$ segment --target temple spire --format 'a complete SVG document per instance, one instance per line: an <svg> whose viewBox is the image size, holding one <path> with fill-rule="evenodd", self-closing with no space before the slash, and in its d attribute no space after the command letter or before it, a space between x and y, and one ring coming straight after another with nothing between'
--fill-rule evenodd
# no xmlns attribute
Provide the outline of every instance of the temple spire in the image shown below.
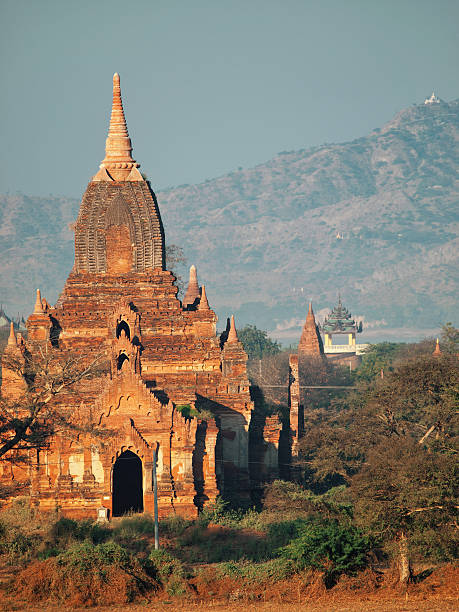
<svg viewBox="0 0 459 612"><path fill-rule="evenodd" d="M437 336L436 340L436 344L435 349L433 353L434 356L439 356L442 354L441 351L439 343L439 339Z"/></svg>
<svg viewBox="0 0 459 612"><path fill-rule="evenodd" d="M319 331L316 323L311 301L309 305L305 323L303 329L298 348L298 354L319 355L323 352L323 346Z"/></svg>
<svg viewBox="0 0 459 612"><path fill-rule="evenodd" d="M33 314L43 314L44 312L41 296L40 289L37 289L36 296L36 300L34 308Z"/></svg>
<svg viewBox="0 0 459 612"><path fill-rule="evenodd" d="M230 328L228 335L227 342L232 343L238 342L238 338L236 329L234 315L231 315Z"/></svg>
<svg viewBox="0 0 459 612"><path fill-rule="evenodd" d="M105 157L100 166L103 174L104 169L113 180L118 181L133 180L132 178L128 179L131 171L140 176L140 172L135 173L133 169L139 166L132 157L132 147L127 128L122 102L119 76L116 72L113 77L113 98L111 115L108 134L106 141L105 153ZM102 173L99 172L95 178ZM100 176L98 180L103 179Z"/></svg>
<svg viewBox="0 0 459 612"><path fill-rule="evenodd" d="M13 321L11 321L10 326L10 332L8 340L8 346L17 346L17 341L14 329L14 325Z"/></svg>
<svg viewBox="0 0 459 612"><path fill-rule="evenodd" d="M183 306L186 307L193 305L196 299L200 297L199 287L197 277L197 273L196 266L192 265L190 268L189 277L189 281L187 289L184 297L182 303Z"/></svg>
<svg viewBox="0 0 459 612"><path fill-rule="evenodd" d="M207 298L204 284L202 287L201 294L201 298L199 303L198 310L210 310L209 304Z"/></svg>

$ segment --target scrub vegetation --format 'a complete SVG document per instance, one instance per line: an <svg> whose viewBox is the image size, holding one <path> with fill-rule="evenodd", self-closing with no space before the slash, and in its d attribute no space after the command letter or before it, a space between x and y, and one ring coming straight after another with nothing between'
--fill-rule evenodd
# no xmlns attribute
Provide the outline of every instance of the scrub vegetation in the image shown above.
<svg viewBox="0 0 459 612"><path fill-rule="evenodd" d="M459 382L457 331L450 323L443 329L441 356L432 356L434 342L426 341L413 345L378 345L370 347L356 372L329 372L318 364L307 370L308 381L333 379L354 388L323 397L318 390L304 398L306 430L292 473L296 481L277 480L267 485L253 507L242 507L220 498L192 520L173 515L160 520L160 550L154 550L154 519L148 514L134 514L103 523L67 518L59 514L39 513L25 495L0 509L0 567L10 571L11 581L0 583L4 596L23 603L49 602L68 607L124 604L137 601L263 601L302 602L309 599L325 602L348 596L441 597L447 600L457 573L457 473ZM285 397L263 389L263 379L281 380L287 363L283 352L265 357L266 365L255 359L251 372L253 387L258 382L256 400L267 413L277 412L285 419Z"/></svg>

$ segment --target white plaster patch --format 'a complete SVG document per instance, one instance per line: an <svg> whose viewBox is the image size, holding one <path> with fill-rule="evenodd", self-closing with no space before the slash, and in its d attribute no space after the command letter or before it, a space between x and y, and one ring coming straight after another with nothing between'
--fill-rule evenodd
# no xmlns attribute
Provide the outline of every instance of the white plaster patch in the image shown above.
<svg viewBox="0 0 459 612"><path fill-rule="evenodd" d="M71 455L69 458L69 472L76 482L82 482L84 473L84 457L83 452Z"/></svg>
<svg viewBox="0 0 459 612"><path fill-rule="evenodd" d="M92 468L92 472L95 478L98 483L104 483L104 471L102 463L100 459L98 450L93 448L91 450Z"/></svg>

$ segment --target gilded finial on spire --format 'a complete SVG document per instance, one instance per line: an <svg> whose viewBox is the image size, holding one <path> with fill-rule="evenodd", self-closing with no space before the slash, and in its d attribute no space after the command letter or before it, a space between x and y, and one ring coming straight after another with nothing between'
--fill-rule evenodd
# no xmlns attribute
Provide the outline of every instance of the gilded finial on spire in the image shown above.
<svg viewBox="0 0 459 612"><path fill-rule="evenodd" d="M203 284L201 294L201 298L199 303L198 310L210 310L209 304L207 298L205 288Z"/></svg>
<svg viewBox="0 0 459 612"><path fill-rule="evenodd" d="M238 338L236 329L234 315L231 315L230 329L228 335L227 342L229 343L233 343L238 342Z"/></svg>
<svg viewBox="0 0 459 612"><path fill-rule="evenodd" d="M8 346L17 346L17 341L14 328L14 324L13 321L11 321L10 326L10 332L8 340Z"/></svg>
<svg viewBox="0 0 459 612"><path fill-rule="evenodd" d="M127 128L122 102L119 76L116 72L113 77L113 98L111 115L108 134L106 141L106 152L105 157L100 166L101 170L95 175L94 180L110 180L110 178L116 181L137 180L143 180L137 168L139 166L132 157L132 147ZM103 178L104 172L108 173L107 178Z"/></svg>
<svg viewBox="0 0 459 612"><path fill-rule="evenodd" d="M40 289L37 289L36 296L36 300L34 308L33 314L43 314L44 311L41 296Z"/></svg>

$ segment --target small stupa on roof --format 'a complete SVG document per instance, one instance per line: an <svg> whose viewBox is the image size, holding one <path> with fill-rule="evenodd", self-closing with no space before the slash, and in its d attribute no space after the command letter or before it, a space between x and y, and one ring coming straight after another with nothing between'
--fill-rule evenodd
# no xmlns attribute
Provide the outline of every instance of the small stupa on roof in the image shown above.
<svg viewBox="0 0 459 612"><path fill-rule="evenodd" d="M190 268L188 286L182 301L182 305L188 308L192 307L196 305L200 298L200 291L198 282L197 277L197 273L196 266L192 265Z"/></svg>
<svg viewBox="0 0 459 612"><path fill-rule="evenodd" d="M362 322L358 323L353 319L351 314L342 303L340 295L338 299L338 304L334 307L330 313L325 319L322 325L322 329L324 337L325 348L332 345L332 335L348 335L348 342L349 346L355 349L356 342L355 339L356 334L362 332Z"/></svg>

